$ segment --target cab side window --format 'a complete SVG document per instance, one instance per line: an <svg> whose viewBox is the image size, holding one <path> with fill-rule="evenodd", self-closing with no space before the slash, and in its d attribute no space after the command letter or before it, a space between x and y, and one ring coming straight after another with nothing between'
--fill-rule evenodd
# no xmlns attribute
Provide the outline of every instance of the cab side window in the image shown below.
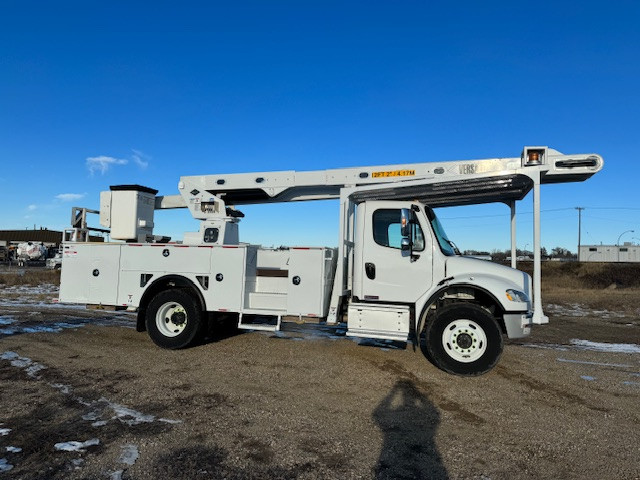
<svg viewBox="0 0 640 480"><path fill-rule="evenodd" d="M373 214L373 236L376 243L382 246L398 249L401 249L401 216L400 209L378 209ZM420 251L424 250L425 245L423 233L419 223L416 220L413 224L413 234L412 239L414 251Z"/></svg>

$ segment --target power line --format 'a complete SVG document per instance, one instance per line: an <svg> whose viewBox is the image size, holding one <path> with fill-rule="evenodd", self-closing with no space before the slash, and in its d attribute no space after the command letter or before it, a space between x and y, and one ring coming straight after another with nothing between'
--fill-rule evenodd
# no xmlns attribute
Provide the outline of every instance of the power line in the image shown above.
<svg viewBox="0 0 640 480"><path fill-rule="evenodd" d="M483 218L500 217L511 216L508 212L507 214L478 215L457 217L442 217L442 219L447 220L464 219ZM570 207L569 208L549 209L545 210L541 210L541 212L553 212L557 211L574 210ZM529 215L533 213L532 211L528 212L517 212L517 215Z"/></svg>
<svg viewBox="0 0 640 480"><path fill-rule="evenodd" d="M588 207L588 209L593 210L627 210L640 211L640 208L624 207Z"/></svg>
<svg viewBox="0 0 640 480"><path fill-rule="evenodd" d="M583 210L625 210L640 211L640 208L622 207L564 207L566 208L548 209L541 210L541 213L550 212L563 211L574 210L579 208ZM504 217L510 216L509 212L504 214L481 215L477 215L454 217L441 217L441 219L446 220L451 220L481 218ZM530 215L534 212L530 211L528 212L517 212L517 215ZM589 217L592 218L598 218L596 217Z"/></svg>

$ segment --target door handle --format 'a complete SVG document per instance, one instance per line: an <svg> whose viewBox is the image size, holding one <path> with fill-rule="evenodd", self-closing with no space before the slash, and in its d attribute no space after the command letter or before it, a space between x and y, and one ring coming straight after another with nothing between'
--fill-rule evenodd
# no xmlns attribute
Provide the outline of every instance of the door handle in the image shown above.
<svg viewBox="0 0 640 480"><path fill-rule="evenodd" d="M376 271L375 266L373 263L369 262L365 263L365 271L366 275L369 279L374 280L376 275Z"/></svg>

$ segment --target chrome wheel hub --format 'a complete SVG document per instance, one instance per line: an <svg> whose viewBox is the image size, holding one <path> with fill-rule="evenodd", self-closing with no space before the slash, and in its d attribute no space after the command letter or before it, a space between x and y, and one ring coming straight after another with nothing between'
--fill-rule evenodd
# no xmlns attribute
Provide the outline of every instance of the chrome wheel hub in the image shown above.
<svg viewBox="0 0 640 480"><path fill-rule="evenodd" d="M483 355L487 347L487 338L485 332L476 322L466 319L460 319L452 322L446 327L442 335L442 341L445 351L449 356L457 361L464 363L469 363L477 360Z"/></svg>

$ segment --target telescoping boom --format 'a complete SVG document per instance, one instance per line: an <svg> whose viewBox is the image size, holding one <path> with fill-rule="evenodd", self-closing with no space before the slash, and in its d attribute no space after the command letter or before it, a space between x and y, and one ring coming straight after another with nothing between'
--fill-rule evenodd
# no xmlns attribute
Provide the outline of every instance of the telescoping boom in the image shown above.
<svg viewBox="0 0 640 480"><path fill-rule="evenodd" d="M115 242L101 244L87 241L86 209L74 208L70 241L64 247L60 301L123 308L138 312L138 330L147 330L155 343L166 348L184 348L197 340L209 319L232 319L240 328L277 330L285 320L313 320L333 324L345 321L349 336L424 341L434 364L448 372L465 375L484 373L496 365L502 350L502 335L514 338L529 335L531 325L548 322L542 310L540 275L540 184L583 181L603 168L603 159L597 154L566 155L544 146L525 147L519 157L390 165L311 171L280 171L180 177L177 195L158 196L154 189L137 185L118 185L100 194L100 221ZM240 242L238 225L243 214L236 208L251 204L319 200L338 199L340 203L338 248L314 247L267 248ZM432 208L501 202L511 208L512 268L458 255ZM534 278L515 270L516 203L533 190ZM171 243L167 237L153 235L154 210L187 208L200 223L199 232L185 232L182 243Z"/></svg>

